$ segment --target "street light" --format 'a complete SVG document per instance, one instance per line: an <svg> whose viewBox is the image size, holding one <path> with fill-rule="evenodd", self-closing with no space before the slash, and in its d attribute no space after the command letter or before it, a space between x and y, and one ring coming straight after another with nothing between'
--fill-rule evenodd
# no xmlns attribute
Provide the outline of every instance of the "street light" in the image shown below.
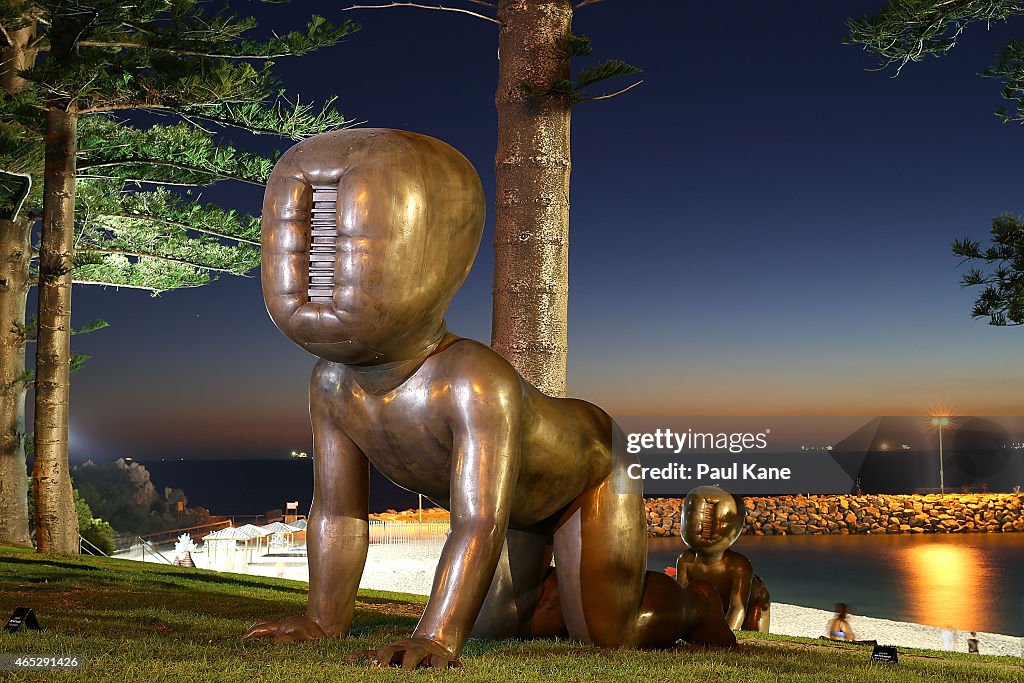
<svg viewBox="0 0 1024 683"><path fill-rule="evenodd" d="M938 427L939 439L939 460L940 482L940 493L945 494L944 481L943 445L942 436L942 429L950 424L950 420L948 416L936 416L931 418L931 425Z"/></svg>

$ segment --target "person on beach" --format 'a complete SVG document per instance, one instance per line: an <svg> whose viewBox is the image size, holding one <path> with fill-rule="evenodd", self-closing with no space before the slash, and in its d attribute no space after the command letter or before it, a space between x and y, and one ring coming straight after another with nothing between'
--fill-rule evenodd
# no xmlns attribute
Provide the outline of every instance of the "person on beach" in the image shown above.
<svg viewBox="0 0 1024 683"><path fill-rule="evenodd" d="M977 633L971 630L970 634L970 638L967 639L968 653L975 654L979 654L979 641L977 637Z"/></svg>
<svg viewBox="0 0 1024 683"><path fill-rule="evenodd" d="M850 613L848 607L845 603L837 603L835 609L835 615L828 626L828 638L834 640L855 641L856 637L848 621Z"/></svg>
<svg viewBox="0 0 1024 683"><path fill-rule="evenodd" d="M950 651L955 650L955 634L951 626L946 626L941 633L941 638L943 646L943 649Z"/></svg>

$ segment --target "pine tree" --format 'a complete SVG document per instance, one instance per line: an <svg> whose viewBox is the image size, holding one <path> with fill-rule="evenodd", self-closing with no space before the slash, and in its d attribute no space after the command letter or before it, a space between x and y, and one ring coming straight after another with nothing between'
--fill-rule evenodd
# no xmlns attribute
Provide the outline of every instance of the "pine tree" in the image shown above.
<svg viewBox="0 0 1024 683"><path fill-rule="evenodd" d="M952 252L967 262L983 263L992 270L986 271L979 267L973 267L961 277L961 285L983 287L972 308L972 318L987 318L990 324L995 326L1024 325L1024 220L1010 214L1004 214L993 219L991 230L991 243L983 248L980 242L965 238L953 242Z"/></svg>
<svg viewBox="0 0 1024 683"><path fill-rule="evenodd" d="M211 11L198 0L147 0L129 5L108 0L24 3L0 14L6 50L17 50L17 31L41 29L29 45L41 55L33 64L24 61L15 75L25 84L20 90L7 90L0 113L0 169L42 174L42 192L33 191L19 221L29 224L42 213L42 226L36 278L39 288L35 381L36 397L34 481L38 552L77 553L78 541L67 459L68 386L73 357L70 353L70 290L74 282L146 289L155 292L203 284L220 273L243 274L258 263L259 226L256 218L207 204L162 186L199 186L223 180L263 184L275 160L231 148L214 132L230 128L297 139L345 125L344 119L329 105L321 109L287 101L270 72L273 58L304 53L334 44L358 27L349 21L337 26L314 16L305 30L256 41L245 36L257 27L254 20ZM114 116L132 110L161 111L178 116L178 123L140 128ZM30 337L21 312L21 337ZM23 399L25 373L19 387Z"/></svg>
<svg viewBox="0 0 1024 683"><path fill-rule="evenodd" d="M849 20L850 40L883 57L885 66L895 65L897 69L930 56L946 56L964 37L970 24L976 24L979 29L987 28L990 24L1024 14L1024 6L1014 2L979 0L968 2L951 2L944 0L893 0L876 14ZM952 253L968 262L982 263L991 270L973 267L960 279L963 287L982 287L972 309L972 318L988 318L989 324L999 326L1024 324L1024 223L1013 215L1004 214L993 219L991 229L992 243L983 249L979 242L966 238L953 241ZM1024 122L1024 40L1011 40L1000 51L992 66L982 72L984 76L1000 79L1005 83L1001 94L1008 104L994 112L1005 122Z"/></svg>
<svg viewBox="0 0 1024 683"><path fill-rule="evenodd" d="M407 6L469 14L499 25L499 64L496 102L498 131L495 165L496 182L492 335L491 343L524 377L548 395L565 396L567 350L570 146L570 110L574 104L615 95L589 96L587 88L607 78L637 73L639 69L614 59L580 71L574 79L570 72L570 59L591 54L590 40L571 34L573 10L602 0L571 0L465 0L476 9L453 6L428 6L406 2L355 6L359 9Z"/></svg>
<svg viewBox="0 0 1024 683"><path fill-rule="evenodd" d="M25 371L25 336L21 331L25 322L29 275L31 221L21 208L32 188L30 175L9 165L0 164L7 171L0 175L0 543L31 547L28 522L26 465L23 438L25 427L25 392L23 378ZM24 91L28 85L18 74L34 62L35 21L12 23L27 7L8 7L13 16L0 15L4 43L0 50L0 87L6 100ZM4 121L0 126L0 149L24 151L31 144L21 140Z"/></svg>

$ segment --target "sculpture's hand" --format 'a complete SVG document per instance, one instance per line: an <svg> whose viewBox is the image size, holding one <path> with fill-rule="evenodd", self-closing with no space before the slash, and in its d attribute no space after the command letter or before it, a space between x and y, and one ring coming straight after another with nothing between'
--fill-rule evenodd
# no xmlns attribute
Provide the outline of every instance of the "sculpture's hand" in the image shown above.
<svg viewBox="0 0 1024 683"><path fill-rule="evenodd" d="M410 670L423 666L438 669L461 666L460 662L448 649L431 639L420 637L414 637L397 641L377 650L364 650L351 653L346 658L347 662L365 658L373 660L384 666L400 665L403 669Z"/></svg>
<svg viewBox="0 0 1024 683"><path fill-rule="evenodd" d="M264 621L254 624L242 638L249 639L271 639L276 643L287 643L327 638L328 636L317 623L305 616L294 616L278 621Z"/></svg>

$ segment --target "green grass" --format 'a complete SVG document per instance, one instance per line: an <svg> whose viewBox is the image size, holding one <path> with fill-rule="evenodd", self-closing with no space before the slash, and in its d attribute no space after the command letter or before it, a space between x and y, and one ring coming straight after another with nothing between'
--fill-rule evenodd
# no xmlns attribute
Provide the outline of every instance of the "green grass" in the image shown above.
<svg viewBox="0 0 1024 683"><path fill-rule="evenodd" d="M471 641L463 654L461 670L406 672L344 662L344 655L353 650L377 647L411 632L423 603L422 597L373 591L361 591L355 621L350 638L289 645L240 640L240 636L255 620L303 613L307 586L297 582L97 558L53 559L10 548L0 548L0 612L4 618L19 604L34 608L47 632L0 633L0 652L34 655L74 654L85 658L86 670L61 672L0 672L0 681L214 681L219 682L392 681L501 681L544 682L692 681L793 682L813 681L885 683L1023 681L1020 659L902 651L899 665L870 665L868 649L772 635L744 636L740 649L729 651L686 649L676 652L608 651L562 641Z"/></svg>

